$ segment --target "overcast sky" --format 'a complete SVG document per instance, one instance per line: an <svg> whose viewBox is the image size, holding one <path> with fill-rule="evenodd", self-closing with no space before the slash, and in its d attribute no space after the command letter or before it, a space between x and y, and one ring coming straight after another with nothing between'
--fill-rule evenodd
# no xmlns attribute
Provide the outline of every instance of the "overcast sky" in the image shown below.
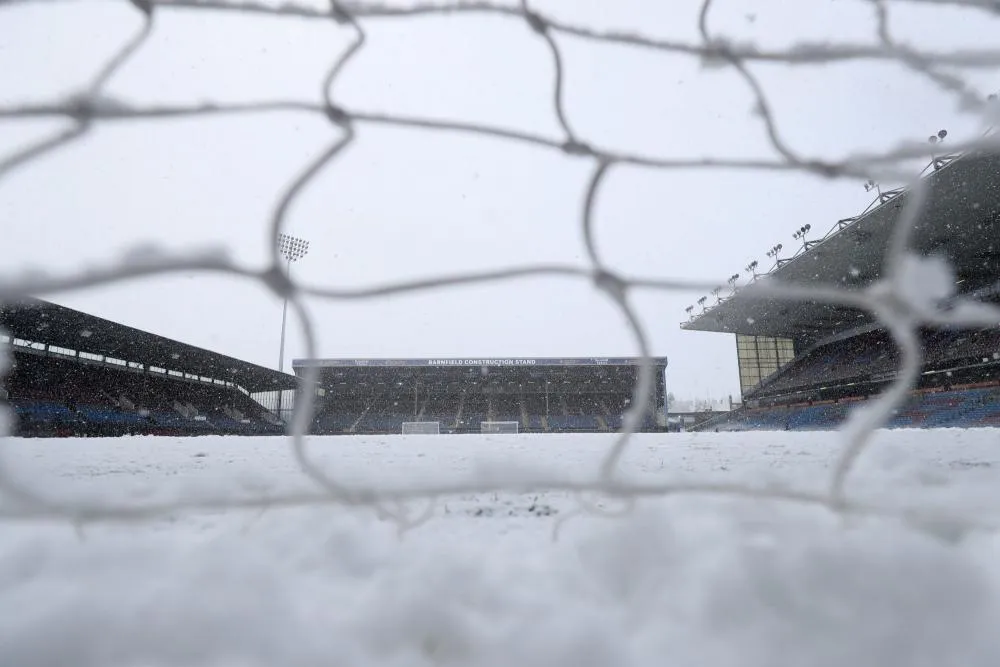
<svg viewBox="0 0 1000 667"><path fill-rule="evenodd" d="M101 124L86 138L0 181L0 238L7 274L31 267L64 271L110 262L141 243L175 251L222 246L239 262L259 267L267 260L267 219L290 179L338 135L325 120L300 112ZM360 125L356 143L315 181L290 211L286 232L311 240L310 254L293 268L294 277L314 285L351 286L536 262L586 262L578 215L592 161L494 138ZM823 233L838 219L858 213L871 199L858 180L829 181L806 175L726 170L666 171L621 166L612 171L596 202L596 238L609 266L631 275L723 280L779 242L792 249L792 231L806 223ZM349 108L483 123L562 137L551 103L553 68L547 47L523 22L506 16L458 15L365 21L369 42L338 81L334 97ZM324 357L535 356L627 356L637 350L612 302L582 281L540 279L485 287L464 287L361 303L311 302ZM705 67L694 58L557 37L565 62L567 116L577 135L594 145L664 157L773 157L746 86L730 69ZM138 104L285 99L319 102L322 77L352 34L332 22L174 9L158 12L153 36L109 84L108 94ZM982 119L961 111L955 100L899 65L867 62L824 66L751 65L765 86L786 141L803 155L832 158L922 139L944 127L956 141L980 131ZM225 277L193 274L48 297L58 303L271 367L277 366L281 303L260 285ZM83 88L105 60L141 26L140 16L127 2L22 3L0 9L0 105L47 101ZM643 293L636 301L655 354L669 356L668 385L678 396L739 395L734 340L730 335L680 331L679 324L700 293ZM772 49L800 42L875 40L871 2L786 0L718 1L713 29ZM696 40L698 3L686 0L624 1L551 0L534 6L561 19L598 29L626 29L664 38ZM994 47L1000 24L985 13L918 3L891 3L895 36L925 48ZM0 156L62 126L57 122L0 122ZM1000 88L996 70L978 70L968 78L983 94ZM304 353L296 325L290 327L287 360Z"/></svg>

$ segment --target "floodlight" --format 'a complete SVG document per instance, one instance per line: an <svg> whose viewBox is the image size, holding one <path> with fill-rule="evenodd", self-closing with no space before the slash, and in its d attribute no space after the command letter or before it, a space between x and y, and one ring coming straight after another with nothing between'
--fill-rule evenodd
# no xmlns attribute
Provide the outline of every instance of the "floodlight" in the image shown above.
<svg viewBox="0 0 1000 667"><path fill-rule="evenodd" d="M804 248L806 245L805 239L811 229L811 224L807 224L797 229L793 234L793 238L798 240L802 240Z"/></svg>
<svg viewBox="0 0 1000 667"><path fill-rule="evenodd" d="M302 258L307 254L309 246L309 241L282 233L278 235L278 249L280 254L290 263Z"/></svg>

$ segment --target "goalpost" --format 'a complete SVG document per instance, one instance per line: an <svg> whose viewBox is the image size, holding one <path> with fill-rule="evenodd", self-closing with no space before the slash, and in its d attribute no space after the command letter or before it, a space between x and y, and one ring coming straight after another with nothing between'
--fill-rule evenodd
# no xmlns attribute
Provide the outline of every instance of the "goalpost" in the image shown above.
<svg viewBox="0 0 1000 667"><path fill-rule="evenodd" d="M480 423L481 434L517 434L519 431L519 422L515 421L484 421Z"/></svg>
<svg viewBox="0 0 1000 667"><path fill-rule="evenodd" d="M434 421L407 421L402 423L401 434L440 434L440 422Z"/></svg>

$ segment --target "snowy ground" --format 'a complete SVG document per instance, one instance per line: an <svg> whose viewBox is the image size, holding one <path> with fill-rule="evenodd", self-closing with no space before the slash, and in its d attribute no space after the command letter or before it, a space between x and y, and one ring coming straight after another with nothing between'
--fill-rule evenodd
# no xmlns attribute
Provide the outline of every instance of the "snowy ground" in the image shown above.
<svg viewBox="0 0 1000 667"><path fill-rule="evenodd" d="M95 523L78 529L62 521L7 520L0 529L0 665L6 667L184 665L577 667L630 666L887 667L901 665L974 667L1000 665L1000 541L991 531L962 531L939 522L929 529L891 518L835 515L823 507L737 497L681 495L643 501L618 519L582 514L565 522L554 540L554 525L581 507L566 493L518 495L493 492L438 498L431 521L402 535L368 510L320 506L261 510L179 512L138 523ZM185 439L126 438L111 440L7 440L3 448L13 476L52 498L97 498L126 506L169 499L285 493L310 489L283 439L207 438ZM517 467L580 478L593 475L611 440L603 436L415 436L311 438L311 451L337 479L397 486L515 474ZM881 431L851 480L851 497L886 507L921 506L987 523L1000 522L1000 430ZM836 434L783 433L673 434L637 437L621 467L637 480L746 482L812 490L825 489L837 446Z"/></svg>

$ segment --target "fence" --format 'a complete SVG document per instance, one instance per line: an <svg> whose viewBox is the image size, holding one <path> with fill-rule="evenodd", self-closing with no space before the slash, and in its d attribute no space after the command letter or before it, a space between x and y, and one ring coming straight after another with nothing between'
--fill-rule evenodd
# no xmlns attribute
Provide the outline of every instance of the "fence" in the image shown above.
<svg viewBox="0 0 1000 667"><path fill-rule="evenodd" d="M1000 311L977 302L961 301L944 310L936 300L953 289L947 267L907 253L907 242L927 192L904 164L917 158L931 158L936 150L931 145L908 145L877 154L840 160L805 159L783 140L763 83L748 67L753 63L813 65L853 61L892 61L911 69L971 110L985 114L992 103L953 72L959 67L1000 67L999 49L970 49L953 52L922 50L892 39L889 0L873 0L876 43L817 44L770 50L734 43L712 29L713 3L707 0L701 6L698 41L689 43L600 30L559 19L534 10L528 2L504 6L490 2L400 6L332 1L328 8L212 0L131 0L143 25L92 78L88 87L68 97L39 102L10 103L0 108L0 123L32 119L62 119L70 126L0 157L0 188L10 187L14 172L42 165L46 156L66 149L104 124L140 120L193 119L258 113L293 112L326 119L339 135L289 183L269 218L274 250L269 268L255 271L216 253L176 256L148 253L75 275L60 275L56 266L48 274L0 275L0 299L58 294L147 277L189 272L222 273L263 284L278 297L288 297L293 314L302 321L308 357L315 357L316 339L304 297L338 300L361 300L458 286L551 277L584 281L613 301L627 322L644 363L620 434L591 480L515 479L494 482L505 490L566 490L624 498L681 493L706 493L764 497L819 504L844 512L880 512L851 502L843 493L844 483L875 429L904 401L920 370L921 354L916 335L918 325L991 325L1000 322ZM857 291L778 284L765 278L744 289L779 299L810 299L870 310L888 330L901 350L901 365L895 382L868 408L856 412L843 430L843 450L825 494L796 493L741 485L624 483L615 475L616 466L641 419L654 383L649 343L634 309L634 295L641 290L707 291L728 286L676 278L629 278L607 268L593 231L595 202L610 172L624 166L653 170L728 169L809 172L831 178L910 180L908 199L887 251L884 276L873 287ZM367 125L388 126L419 132L449 132L519 142L590 163L590 173L580 201L579 230L587 251L586 265L537 264L351 289L304 287L290 279L276 244L292 203L357 140L356 128ZM561 133L549 137L513 128L351 109L336 100L335 85L366 46L366 25L386 18L415 20L446 15L488 15L499 21L521 21L547 48L553 69L550 103ZM771 159L660 158L596 147L574 130L564 100L564 37L697 59L736 72L755 97L758 115L776 157ZM322 22L353 35L352 44L330 62L322 87L322 102L271 100L241 103L193 103L138 106L105 95L108 82L133 59L157 28L157 16L171 12L230 12ZM205 496L128 506L83 501L67 504L48 497L0 461L0 490L19 501L18 510L4 509L5 516L20 518L64 517L73 520L137 520L185 508L266 507L332 503L376 506L405 524L407 519L382 505L493 488L464 481L430 486L360 487L344 483L314 464L303 435L310 420L313 396L307 391L296 407L290 443L302 472L315 483L312 492L250 500ZM971 0L942 0L941 4L973 13L994 11L988 3ZM949 146L956 153L997 142L987 138ZM0 2L0 14L23 2ZM316 372L305 371L303 381L311 386ZM46 2L45 11L58 11L59 2Z"/></svg>

